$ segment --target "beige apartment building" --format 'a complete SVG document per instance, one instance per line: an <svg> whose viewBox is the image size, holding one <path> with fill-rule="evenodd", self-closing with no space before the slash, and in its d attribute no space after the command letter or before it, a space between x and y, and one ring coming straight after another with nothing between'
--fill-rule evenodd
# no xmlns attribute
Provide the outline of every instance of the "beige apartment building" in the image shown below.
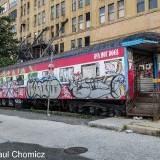
<svg viewBox="0 0 160 160"><path fill-rule="evenodd" d="M34 40L41 32L45 27L49 28L42 34L42 40L47 44L52 37L54 37L65 20L68 19L68 21L65 26L63 30L59 33L59 37L54 41L52 45L55 46L55 50L59 53L67 51L76 48L82 47L125 36L137 33L144 32L160 32L160 0L0 0L0 4L4 9L1 15L9 15L15 19L16 19L15 24L13 31L17 33L16 38L21 41L26 39L26 43L31 44ZM25 38L29 35L32 35L27 39Z"/></svg>

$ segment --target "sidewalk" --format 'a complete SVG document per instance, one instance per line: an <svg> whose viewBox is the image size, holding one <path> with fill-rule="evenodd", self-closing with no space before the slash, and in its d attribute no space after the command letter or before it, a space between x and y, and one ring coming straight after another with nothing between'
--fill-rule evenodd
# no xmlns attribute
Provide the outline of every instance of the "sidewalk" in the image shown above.
<svg viewBox="0 0 160 160"><path fill-rule="evenodd" d="M121 117L114 117L112 118L101 119L99 120L91 121L87 124L91 127L94 127L106 129L118 131L125 131L139 133L149 135L159 136L160 138L160 120L155 122L150 120L143 119L141 120L129 119Z"/></svg>

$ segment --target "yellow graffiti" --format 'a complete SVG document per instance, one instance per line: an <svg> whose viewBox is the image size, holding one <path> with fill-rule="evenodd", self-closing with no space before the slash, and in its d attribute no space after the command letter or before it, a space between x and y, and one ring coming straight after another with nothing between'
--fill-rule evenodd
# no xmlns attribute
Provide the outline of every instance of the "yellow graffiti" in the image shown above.
<svg viewBox="0 0 160 160"><path fill-rule="evenodd" d="M9 71L4 71L0 73L0 77L3 78L9 77L11 73L11 77L12 76L24 75L26 73L25 68L19 69L18 67L17 72L16 74L15 70ZM29 73L31 73L32 74L38 72L32 68L32 66L27 67L29 68Z"/></svg>

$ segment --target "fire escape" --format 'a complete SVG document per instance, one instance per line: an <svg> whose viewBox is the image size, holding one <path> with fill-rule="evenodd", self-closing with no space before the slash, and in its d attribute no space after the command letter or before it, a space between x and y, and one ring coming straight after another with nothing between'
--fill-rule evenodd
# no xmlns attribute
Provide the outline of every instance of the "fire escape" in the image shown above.
<svg viewBox="0 0 160 160"><path fill-rule="evenodd" d="M47 56L51 56L50 55L55 53L56 52L53 48L52 45L53 41L57 39L59 37L59 33L64 29L65 25L68 21L68 19L66 19L66 20L62 25L60 29L59 29L54 37L50 39L48 43L44 42L42 37L43 37L44 32L47 32L49 28L48 27L44 28L38 36L34 39L33 43L27 46L28 45L24 45L26 42L31 36L31 34L28 35L21 43L19 47L19 52L18 57L20 58L18 58L20 62L22 62L32 60L43 57Z"/></svg>

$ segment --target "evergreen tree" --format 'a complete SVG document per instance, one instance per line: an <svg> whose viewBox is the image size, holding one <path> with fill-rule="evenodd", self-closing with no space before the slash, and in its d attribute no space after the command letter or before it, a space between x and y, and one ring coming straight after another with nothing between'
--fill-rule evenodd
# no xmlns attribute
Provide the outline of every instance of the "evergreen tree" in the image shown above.
<svg viewBox="0 0 160 160"><path fill-rule="evenodd" d="M17 62L17 57L18 45L17 45L18 43L16 39L14 39L14 36L15 32L14 34L12 30L13 28L13 24L14 20L11 17L7 16L0 16L0 68L3 67L13 64ZM4 8L0 7L0 13L4 10L2 9Z"/></svg>

